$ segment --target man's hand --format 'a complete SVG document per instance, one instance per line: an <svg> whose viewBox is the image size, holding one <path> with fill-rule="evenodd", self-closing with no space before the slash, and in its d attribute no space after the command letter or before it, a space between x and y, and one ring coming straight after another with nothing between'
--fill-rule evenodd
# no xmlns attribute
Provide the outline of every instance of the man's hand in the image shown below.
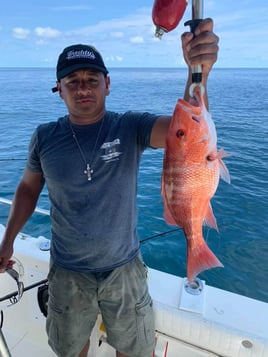
<svg viewBox="0 0 268 357"><path fill-rule="evenodd" d="M13 254L13 245L8 245L6 246L2 243L0 246L0 273L4 273L7 267L12 267L13 263L14 262L10 260Z"/></svg>
<svg viewBox="0 0 268 357"><path fill-rule="evenodd" d="M207 77L214 63L216 62L219 48L218 46L219 40L218 36L213 33L213 19L208 18L201 21L197 27L194 34L190 32L185 32L181 38L182 42L182 46L184 58L188 66L191 67L197 65L201 65L203 75Z"/></svg>

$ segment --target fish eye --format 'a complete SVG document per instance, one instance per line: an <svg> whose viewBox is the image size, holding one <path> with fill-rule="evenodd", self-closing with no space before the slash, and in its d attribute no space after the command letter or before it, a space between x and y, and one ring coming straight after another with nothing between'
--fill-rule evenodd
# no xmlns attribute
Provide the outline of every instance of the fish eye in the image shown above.
<svg viewBox="0 0 268 357"><path fill-rule="evenodd" d="M176 137L179 138L184 136L185 134L184 130L180 129L176 132Z"/></svg>

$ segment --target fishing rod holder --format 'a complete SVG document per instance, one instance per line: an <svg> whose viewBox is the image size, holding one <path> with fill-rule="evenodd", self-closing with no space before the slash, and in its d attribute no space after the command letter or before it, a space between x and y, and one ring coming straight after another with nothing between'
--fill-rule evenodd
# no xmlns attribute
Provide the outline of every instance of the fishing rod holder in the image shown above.
<svg viewBox="0 0 268 357"><path fill-rule="evenodd" d="M186 292L192 295L199 295L201 294L204 287L204 285L202 281L198 278L194 278L196 279L192 282L189 282L187 278L184 283L184 288Z"/></svg>
<svg viewBox="0 0 268 357"><path fill-rule="evenodd" d="M189 311L194 313L203 314L204 314L205 302L205 296L206 292L205 285L205 281L198 279L200 278L195 278L193 282L189 282L187 278L186 277L183 281L179 308L183 310Z"/></svg>

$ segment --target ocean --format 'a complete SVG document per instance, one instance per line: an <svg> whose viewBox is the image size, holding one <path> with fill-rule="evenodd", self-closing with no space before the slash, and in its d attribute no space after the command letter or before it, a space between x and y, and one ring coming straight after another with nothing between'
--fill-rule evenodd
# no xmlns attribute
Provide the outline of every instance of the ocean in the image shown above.
<svg viewBox="0 0 268 357"><path fill-rule="evenodd" d="M217 129L219 149L222 148L231 155L224 159L231 176L231 185L221 181L211 202L220 232L204 227L204 236L208 245L225 266L208 270L198 276L209 285L268 302L268 235L267 231L268 211L268 102L267 98L268 88L268 69L216 69L211 72L208 88L210 110ZM0 68L1 93L0 100L0 198L12 199L25 165L28 145L32 132L38 124L57 119L66 113L65 107L58 95L50 92L55 83L55 70L48 68ZM186 242L182 230L166 224L163 217L163 208L160 190L163 150L149 150L144 153L140 168L137 204L138 208L138 228L144 260L150 267L184 277L186 273ZM110 68L111 93L107 100L107 109L121 112L129 110L147 111L160 114L172 114L177 99L183 95L186 73L186 69L125 69ZM50 220L48 216L34 214L23 228L23 232L36 236L42 235L50 238ZM49 203L46 189L44 189L38 203L39 207L49 209ZM9 207L0 203L0 223L5 224L7 219Z"/></svg>

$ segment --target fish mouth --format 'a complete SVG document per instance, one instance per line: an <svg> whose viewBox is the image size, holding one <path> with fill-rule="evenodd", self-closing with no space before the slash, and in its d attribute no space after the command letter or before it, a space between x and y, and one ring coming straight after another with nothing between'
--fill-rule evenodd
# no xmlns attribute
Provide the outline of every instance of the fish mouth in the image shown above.
<svg viewBox="0 0 268 357"><path fill-rule="evenodd" d="M189 100L189 103L193 106L198 107L199 106L198 102L195 97L191 97Z"/></svg>
<svg viewBox="0 0 268 357"><path fill-rule="evenodd" d="M201 106L202 104L202 92L200 88L198 87L197 87L194 92L194 98L198 104L198 106Z"/></svg>
<svg viewBox="0 0 268 357"><path fill-rule="evenodd" d="M202 94L201 91L199 87L196 87L194 90L193 95L194 96L190 98L189 103L193 106L197 107L201 107L202 103L202 96L201 98Z"/></svg>

